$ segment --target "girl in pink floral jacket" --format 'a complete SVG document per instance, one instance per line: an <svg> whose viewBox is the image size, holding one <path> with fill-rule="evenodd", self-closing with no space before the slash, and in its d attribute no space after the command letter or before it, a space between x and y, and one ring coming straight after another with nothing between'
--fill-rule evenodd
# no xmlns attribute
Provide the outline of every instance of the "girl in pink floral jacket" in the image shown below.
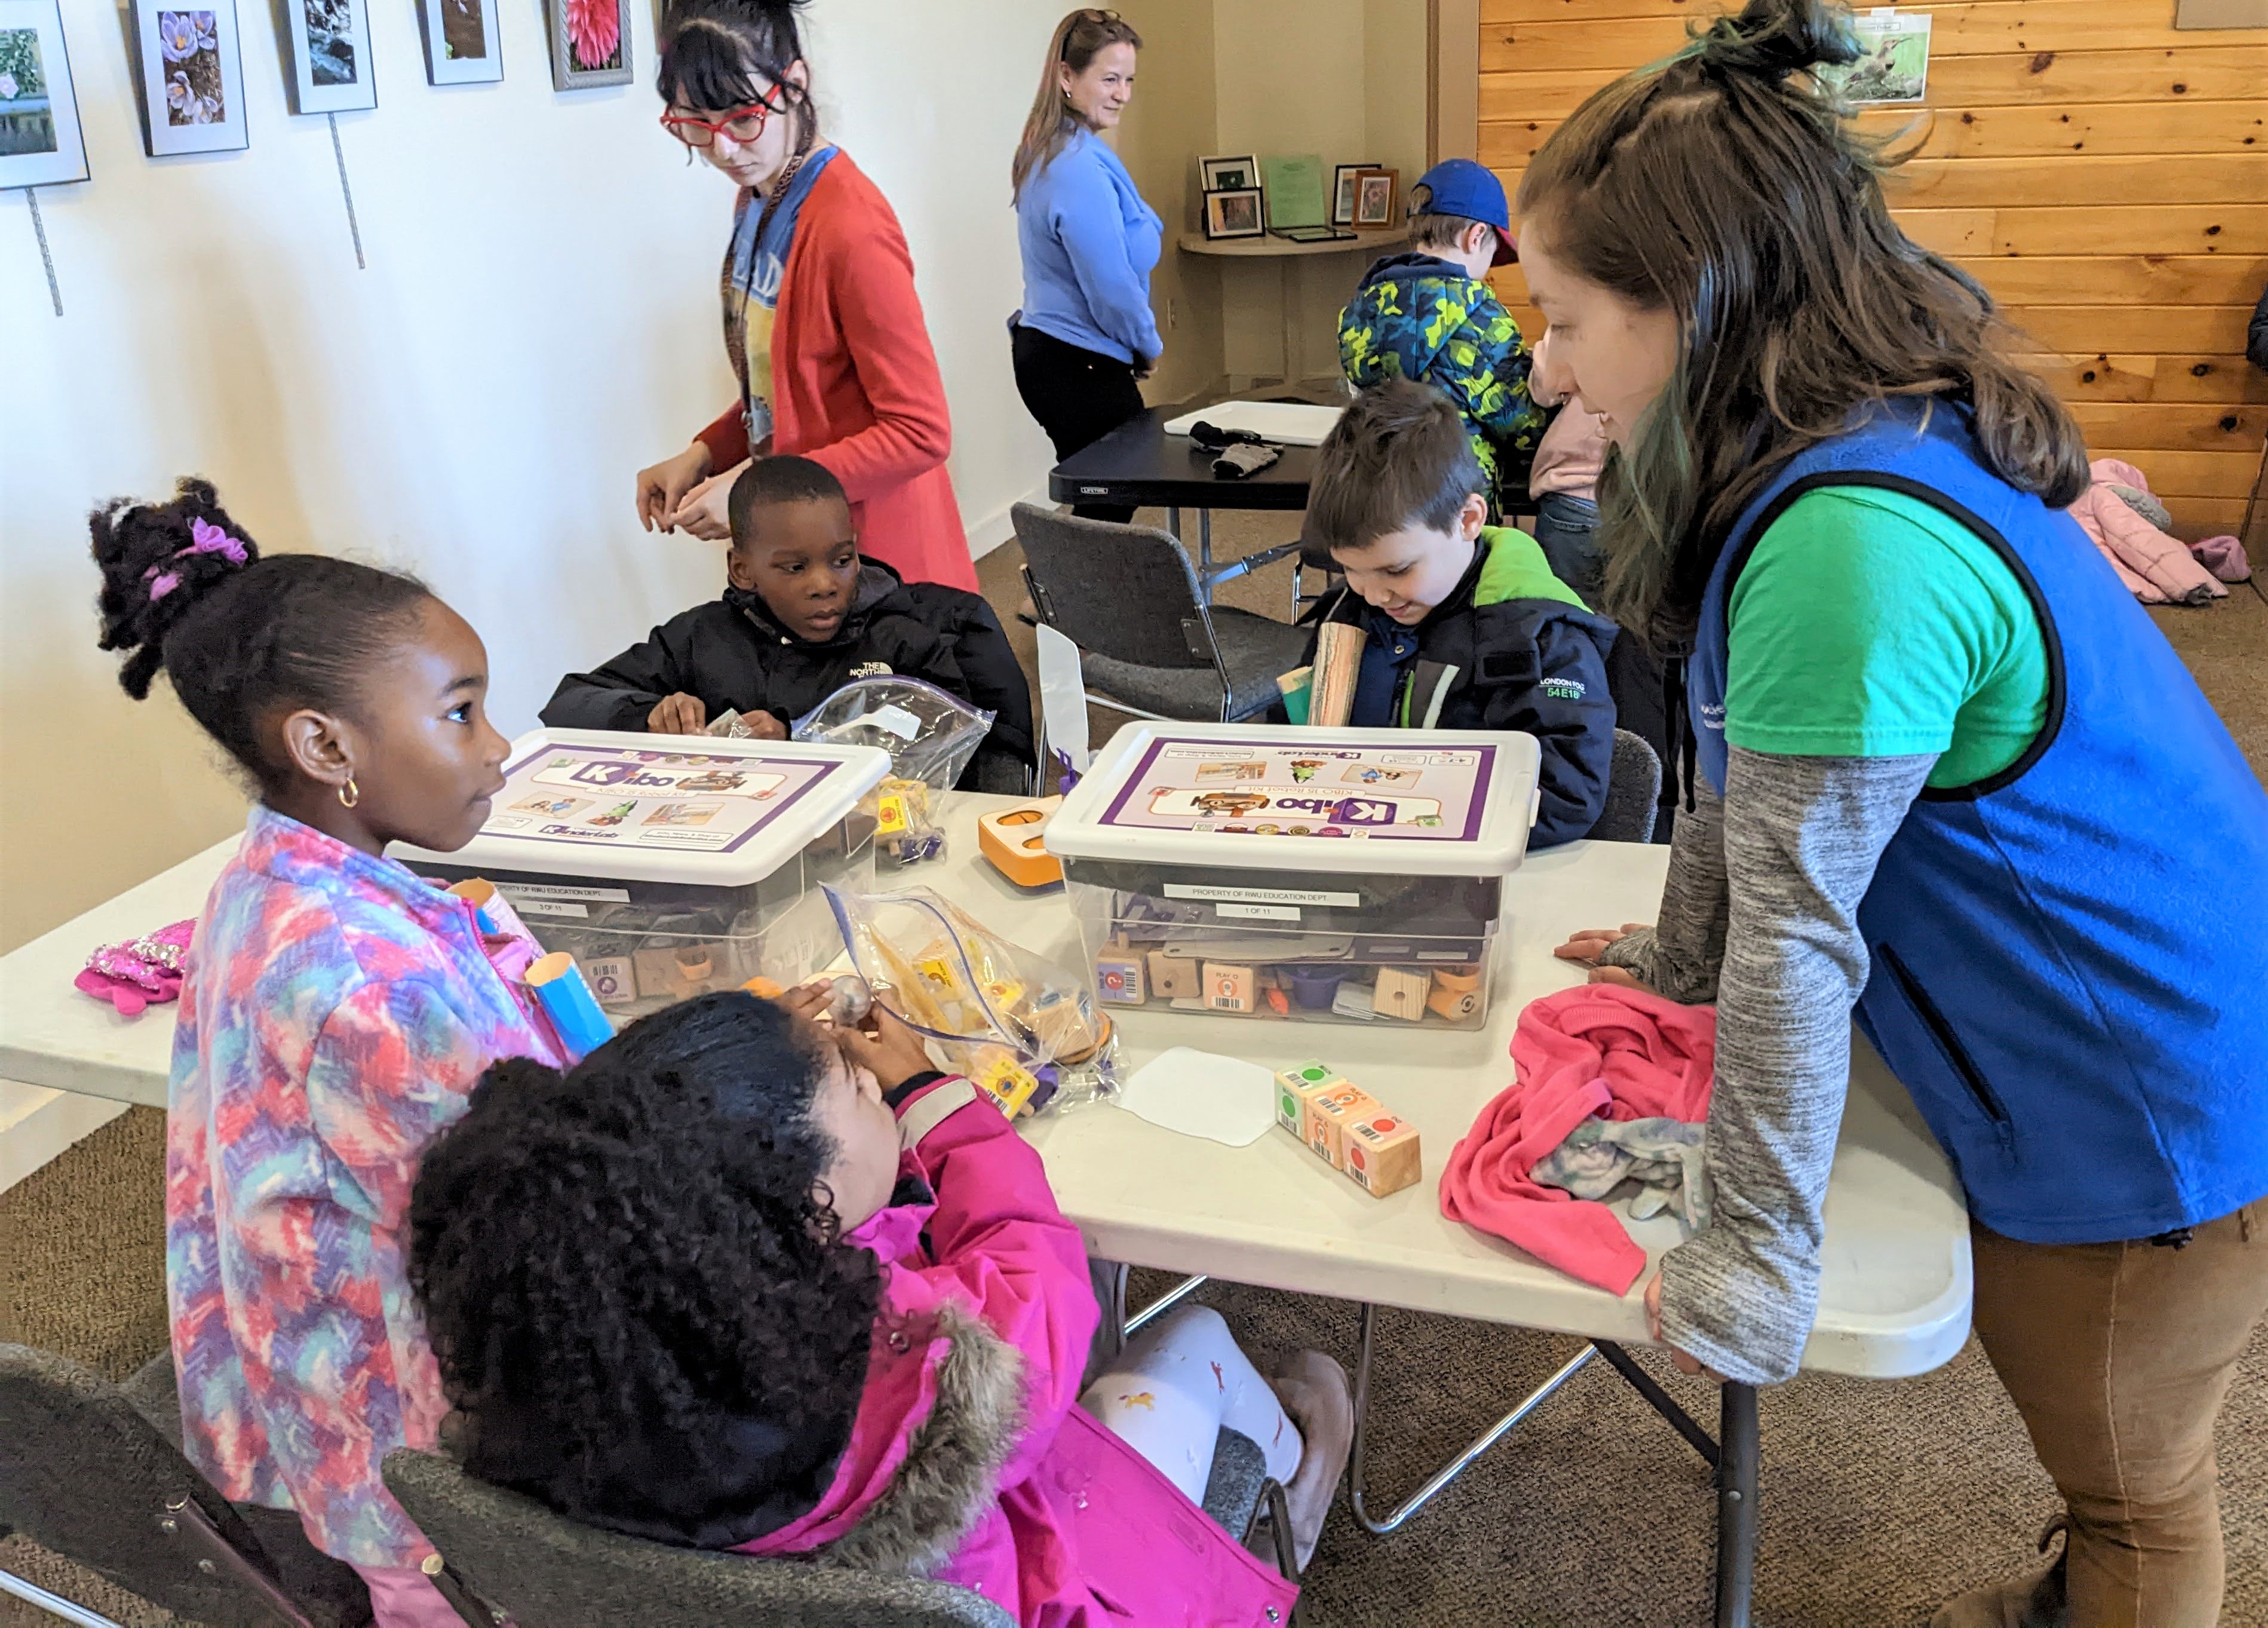
<svg viewBox="0 0 2268 1628"><path fill-rule="evenodd" d="M413 579L314 555L261 557L202 482L188 480L166 505L114 503L92 518L106 650L127 650L122 682L139 700L162 666L186 709L232 756L258 792L242 845L211 890L187 960L168 1098L167 1284L187 1455L231 1499L296 1510L310 1541L365 1578L379 1624L456 1624L460 1620L417 1567L433 1551L380 1484L379 1462L394 1446L431 1446L441 1411L437 1374L404 1279L401 1232L420 1151L461 1112L479 1072L499 1057L558 1057L554 1041L501 966L524 970L531 946L484 936L474 910L382 856L391 840L445 851L463 846L484 821L508 745L484 718L485 653L473 630Z"/></svg>

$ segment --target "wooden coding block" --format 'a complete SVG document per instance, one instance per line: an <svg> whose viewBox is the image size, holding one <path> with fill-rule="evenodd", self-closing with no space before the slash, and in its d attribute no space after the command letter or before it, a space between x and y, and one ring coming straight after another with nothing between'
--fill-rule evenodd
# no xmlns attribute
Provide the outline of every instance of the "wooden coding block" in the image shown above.
<svg viewBox="0 0 2268 1628"><path fill-rule="evenodd" d="M1424 1017L1432 985L1432 975L1422 969L1387 967L1380 969L1373 991L1373 1008L1377 1014L1416 1022Z"/></svg>
<svg viewBox="0 0 2268 1628"><path fill-rule="evenodd" d="M1159 998L1194 998L1198 995L1201 981L1199 964L1188 959L1171 956L1161 951L1152 951L1146 955L1149 991Z"/></svg>
<svg viewBox="0 0 2268 1628"><path fill-rule="evenodd" d="M1389 1112L1381 1110L1362 1115L1342 1128L1344 1173L1374 1197L1382 1197L1418 1182L1423 1172L1419 1133L1410 1122Z"/></svg>
<svg viewBox="0 0 2268 1628"><path fill-rule="evenodd" d="M1208 1010L1248 1013L1255 1010L1256 984L1253 968L1239 964L1206 961L1202 966L1202 994Z"/></svg>
<svg viewBox="0 0 2268 1628"><path fill-rule="evenodd" d="M1097 993L1102 1001L1123 1004L1142 1004L1145 998L1144 958L1125 946L1113 946L1107 947L1096 962Z"/></svg>
<svg viewBox="0 0 2268 1628"><path fill-rule="evenodd" d="M1365 1118L1384 1114L1383 1106L1358 1087L1343 1081L1307 1099L1307 1143L1311 1149L1336 1168L1345 1170L1347 1152L1346 1133L1349 1127Z"/></svg>
<svg viewBox="0 0 2268 1628"><path fill-rule="evenodd" d="M1276 1076L1278 1123L1302 1143L1307 1142L1308 1106L1314 1096L1346 1083L1341 1076L1318 1061L1278 1072Z"/></svg>

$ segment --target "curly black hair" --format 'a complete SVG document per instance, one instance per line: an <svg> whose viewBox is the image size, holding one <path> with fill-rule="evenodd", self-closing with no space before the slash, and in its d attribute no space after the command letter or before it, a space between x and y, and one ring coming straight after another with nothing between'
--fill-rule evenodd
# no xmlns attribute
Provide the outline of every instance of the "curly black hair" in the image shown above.
<svg viewBox="0 0 2268 1628"><path fill-rule="evenodd" d="M290 783L292 771L268 732L273 718L302 707L352 717L370 667L395 651L416 625L431 593L413 577L312 553L261 556L258 546L221 507L212 483L194 476L180 480L173 498L160 505L114 498L89 515L92 556L101 572L99 649L127 652L119 677L129 696L144 699L162 667L185 708L269 796Z"/></svg>
<svg viewBox="0 0 2268 1628"><path fill-rule="evenodd" d="M485 1072L462 1118L425 1152L410 1204L409 1271L453 1407L453 1443L475 1477L526 1492L574 1519L641 1536L713 1549L746 1542L806 1513L825 1491L856 1418L880 1293L880 1269L871 1251L845 1244L821 1179L836 1150L809 1110L826 1071L821 1038L779 1005L738 991L704 995L642 1019L563 1075L528 1060L501 1061Z"/></svg>

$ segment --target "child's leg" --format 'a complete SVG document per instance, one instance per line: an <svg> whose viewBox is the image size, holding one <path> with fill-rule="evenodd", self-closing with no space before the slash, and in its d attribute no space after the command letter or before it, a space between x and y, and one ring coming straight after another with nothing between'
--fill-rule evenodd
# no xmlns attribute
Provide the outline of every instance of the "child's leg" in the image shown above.
<svg viewBox="0 0 2268 1628"><path fill-rule="evenodd" d="M464 1628L463 1619L418 1567L376 1567L355 1565L354 1569L369 1588L376 1628Z"/></svg>
<svg viewBox="0 0 2268 1628"><path fill-rule="evenodd" d="M1082 1396L1082 1405L1197 1502L1201 1502L1210 1475L1218 1433L1224 1425L1248 1436L1262 1448L1269 1476L1288 1483L1302 1457L1301 1437L1267 1381L1247 1359L1218 1312L1200 1305L1184 1305L1136 1337Z"/></svg>

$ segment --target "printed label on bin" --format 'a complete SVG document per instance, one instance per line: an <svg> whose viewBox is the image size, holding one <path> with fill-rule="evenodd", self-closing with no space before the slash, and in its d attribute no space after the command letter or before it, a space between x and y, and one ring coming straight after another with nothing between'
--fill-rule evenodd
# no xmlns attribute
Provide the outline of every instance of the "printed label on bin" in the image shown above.
<svg viewBox="0 0 2268 1628"><path fill-rule="evenodd" d="M507 767L505 789L498 794L481 834L563 846L729 853L743 846L843 765L838 762L768 758L759 751L686 754L622 747L549 745ZM584 890L561 888L556 897L585 897Z"/></svg>
<svg viewBox="0 0 2268 1628"><path fill-rule="evenodd" d="M1385 840L1470 842L1477 836L1495 766L1495 746L1425 752L1333 743L1329 738L1284 744L1237 745L1165 737L1152 742L1098 823L1121 829Z"/></svg>

